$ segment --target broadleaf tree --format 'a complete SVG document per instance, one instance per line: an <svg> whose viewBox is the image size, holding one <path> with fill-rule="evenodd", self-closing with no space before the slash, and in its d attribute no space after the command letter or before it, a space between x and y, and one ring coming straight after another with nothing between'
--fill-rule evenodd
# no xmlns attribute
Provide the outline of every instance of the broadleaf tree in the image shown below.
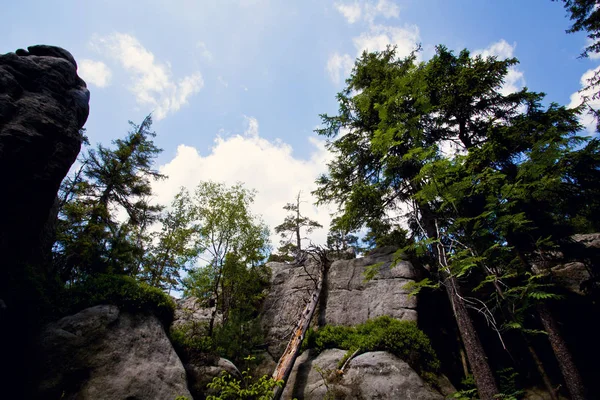
<svg viewBox="0 0 600 400"><path fill-rule="evenodd" d="M252 214L250 207L254 200L255 191L244 188L241 183L229 187L222 183L207 181L199 183L195 190L192 201L194 222L197 226L198 243L202 251L198 259L204 264L193 270L185 280L186 294L191 294L216 305L209 324L209 335L212 337L217 311L221 312L222 323L226 322L229 316L234 294L227 285L233 277L224 275L229 271L233 272L238 268L225 268L231 263L249 269L258 267L266 258L269 249L268 228L258 217Z"/></svg>

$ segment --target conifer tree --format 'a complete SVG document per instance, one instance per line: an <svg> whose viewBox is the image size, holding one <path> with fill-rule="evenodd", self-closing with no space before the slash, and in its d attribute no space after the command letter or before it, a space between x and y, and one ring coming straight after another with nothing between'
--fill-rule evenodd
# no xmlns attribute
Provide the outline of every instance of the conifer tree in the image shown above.
<svg viewBox="0 0 600 400"><path fill-rule="evenodd" d="M130 122L132 128L125 138L114 140L114 148L108 148L100 145L94 150L90 150L82 159L82 168L75 178L65 186L66 190L62 197L66 199L60 213L59 230L55 247L55 258L66 280L81 279L88 274L106 272L131 273L137 269L135 252L136 244L136 235L132 232L142 226L147 226L156 219L161 207L149 204L148 199L151 194L151 181L165 177L152 168L154 160L160 151L151 140L156 134L151 131L152 119L148 115L139 126ZM125 221L119 220L118 212L123 212Z"/></svg>
<svg viewBox="0 0 600 400"><path fill-rule="evenodd" d="M302 235L309 234L315 229L322 228L321 224L307 217L300 212L301 196L301 192L299 192L294 203L287 203L283 208L290 212L281 224L275 227L275 232L279 234L282 238L281 243L282 245L279 250L280 254L294 255L297 261L301 258L302 246L302 239L307 239Z"/></svg>

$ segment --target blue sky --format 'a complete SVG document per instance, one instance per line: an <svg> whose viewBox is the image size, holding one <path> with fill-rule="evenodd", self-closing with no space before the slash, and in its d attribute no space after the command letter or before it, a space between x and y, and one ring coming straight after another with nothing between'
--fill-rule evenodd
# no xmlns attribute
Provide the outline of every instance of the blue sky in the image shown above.
<svg viewBox="0 0 600 400"><path fill-rule="evenodd" d="M315 177L324 170L328 157L321 140L311 132L319 123L318 113L336 112L335 94L341 88L355 57L364 49L378 50L395 43L401 56L408 53L417 43L423 44L423 60L432 55L434 45L443 44L457 51L464 48L486 55L516 56L521 62L508 76L505 91L515 90L523 86L547 93L548 101L576 105L582 76L598 66L598 60L576 58L586 43L584 34L564 34L570 24L561 3L548 0L515 0L493 1L471 0L355 0L321 1L228 0L214 1L170 0L41 1L9 1L3 7L3 21L12 21L0 25L0 51L4 53L35 44L50 44L64 47L74 55L91 92L91 113L86 127L91 143L108 143L128 131L127 120L140 121L153 110L158 144L164 150L157 162L170 179L155 185L159 201L167 203L181 185L192 187L202 178L230 182L241 181L258 190L256 209L272 227L284 218L281 207L301 189L305 196L307 213L327 225L329 210L312 208L310 195Z"/></svg>

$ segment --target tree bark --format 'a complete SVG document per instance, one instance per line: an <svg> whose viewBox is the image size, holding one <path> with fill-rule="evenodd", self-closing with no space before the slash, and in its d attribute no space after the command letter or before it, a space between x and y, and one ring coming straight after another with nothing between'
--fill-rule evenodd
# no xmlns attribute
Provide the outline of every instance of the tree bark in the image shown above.
<svg viewBox="0 0 600 400"><path fill-rule="evenodd" d="M446 282L445 287L450 300L459 330L477 387L479 396L481 400L493 400L495 395L499 392L494 377L484 350L462 297L458 283L455 277L449 276Z"/></svg>
<svg viewBox="0 0 600 400"><path fill-rule="evenodd" d="M540 303L536 307L543 326L548 335L549 340L562 373L568 390L572 400L583 400L587 399L586 392L583 381L567 346L560 333L560 330L556 321L552 315L546 304Z"/></svg>
<svg viewBox="0 0 600 400"><path fill-rule="evenodd" d="M315 289L311 296L310 300L302 312L294 330L293 336L291 338L273 373L272 378L277 381L282 380L284 381L283 385L274 389L273 400L278 400L283 392L287 380L293 367L295 361L299 354L301 344L319 303L319 301L323 285L323 279L326 267L323 262L319 269L319 275Z"/></svg>

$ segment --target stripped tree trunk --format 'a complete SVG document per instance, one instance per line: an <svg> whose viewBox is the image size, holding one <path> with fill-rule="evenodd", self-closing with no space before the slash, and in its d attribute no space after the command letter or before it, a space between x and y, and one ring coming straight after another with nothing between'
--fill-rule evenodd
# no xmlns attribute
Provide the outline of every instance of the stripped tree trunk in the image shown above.
<svg viewBox="0 0 600 400"><path fill-rule="evenodd" d="M273 400L278 400L283 392L288 378L293 367L295 361L299 354L301 344L317 308L318 307L323 285L323 280L327 267L327 261L324 253L319 251L318 254L320 257L319 264L319 275L317 280L315 289L311 295L310 300L304 308L296 325L292 336L273 373L272 378L277 381L282 380L284 381L283 385L274 389Z"/></svg>

